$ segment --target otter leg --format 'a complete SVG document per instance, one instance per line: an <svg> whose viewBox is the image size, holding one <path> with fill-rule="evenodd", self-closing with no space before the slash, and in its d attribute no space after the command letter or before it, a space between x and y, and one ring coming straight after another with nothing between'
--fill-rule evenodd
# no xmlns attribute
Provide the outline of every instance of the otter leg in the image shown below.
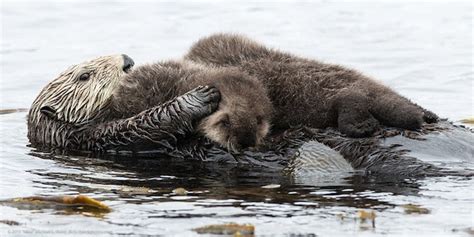
<svg viewBox="0 0 474 237"><path fill-rule="evenodd" d="M220 94L216 88L206 86L204 87L199 87L162 105L151 108L129 118L105 123L97 126L88 137L87 150L103 151L117 149L124 149L132 147L143 147L144 144L149 144L152 149L162 149L169 152L174 150L177 146L178 138L183 138L188 134L194 132L194 126L199 120L215 111L220 100Z"/></svg>
<svg viewBox="0 0 474 237"><path fill-rule="evenodd" d="M387 92L374 98L371 109L372 114L384 125L413 130L420 129L422 124L425 119L431 121L438 119L435 114L428 111L427 110L426 114L424 109L413 103L409 100L396 93L387 91Z"/></svg>
<svg viewBox="0 0 474 237"><path fill-rule="evenodd" d="M364 137L369 136L375 132L378 128L379 124L369 111L369 105L368 100L366 96L360 93L354 92L344 91L338 95L335 103L337 114L338 129L343 133L351 137Z"/></svg>

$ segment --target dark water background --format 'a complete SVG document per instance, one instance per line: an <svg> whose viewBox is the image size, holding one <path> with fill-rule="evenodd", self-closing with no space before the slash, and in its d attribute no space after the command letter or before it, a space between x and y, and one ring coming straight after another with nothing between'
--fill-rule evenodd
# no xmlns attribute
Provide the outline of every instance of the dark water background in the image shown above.
<svg viewBox="0 0 474 237"><path fill-rule="evenodd" d="M68 66L101 55L125 53L131 56L137 64L180 57L194 41L203 36L216 32L240 32L274 47L328 62L335 62L356 68L378 79L423 106L455 121L473 115L473 8L470 2L424 3L397 2L315 3L215 3L87 2L83 3L1 1L1 58L0 109L28 108L40 89ZM468 236L474 225L473 200L474 181L468 178L454 177L431 178L394 183L367 179L351 173L333 178L315 176L302 179L288 176L272 170L227 165L171 162L141 163L131 158L112 161L72 156L53 156L37 152L27 146L25 111L0 114L0 199L39 195L68 195L85 194L103 201L114 210L102 216L91 217L77 212L53 208L41 209L0 206L0 219L17 221L21 225L11 226L0 223L0 235L87 235L133 234L185 236L197 234L190 229L205 225L229 222L248 223L256 225L256 235L265 236L315 233L321 236L371 235ZM358 210L376 210L376 228L356 218ZM403 204L415 204L430 210L429 214L406 214ZM172 190L181 186L191 192L186 196L172 196ZM261 186L280 183L280 188L266 189ZM452 166L457 165L447 157L445 162Z"/></svg>

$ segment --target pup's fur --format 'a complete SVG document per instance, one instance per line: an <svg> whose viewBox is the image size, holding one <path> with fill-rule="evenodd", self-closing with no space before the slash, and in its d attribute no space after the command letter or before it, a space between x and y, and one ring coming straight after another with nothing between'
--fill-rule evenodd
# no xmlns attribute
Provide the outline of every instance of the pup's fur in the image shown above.
<svg viewBox="0 0 474 237"><path fill-rule="evenodd" d="M260 81L246 73L233 68L223 68L205 67L192 62L182 61L169 61L140 66L127 75L120 88L116 92L115 109L121 113L135 113L154 105L159 104L200 85L209 85L217 88L221 94L221 100L218 110L201 121L197 129L210 139L231 150L259 145L269 131L272 113L272 106L265 89Z"/></svg>
<svg viewBox="0 0 474 237"><path fill-rule="evenodd" d="M423 121L430 122L435 122L438 118L435 114L422 108L389 88L354 70L337 65L323 63L315 60L303 58L287 53L268 48L256 42L242 36L229 34L217 34L200 40L194 44L185 58L204 65L230 67L237 67L262 81L267 89L275 110L274 128L287 128L292 125L301 124L319 128L337 126L341 132L353 137L370 136L381 124L407 129L419 129Z"/></svg>

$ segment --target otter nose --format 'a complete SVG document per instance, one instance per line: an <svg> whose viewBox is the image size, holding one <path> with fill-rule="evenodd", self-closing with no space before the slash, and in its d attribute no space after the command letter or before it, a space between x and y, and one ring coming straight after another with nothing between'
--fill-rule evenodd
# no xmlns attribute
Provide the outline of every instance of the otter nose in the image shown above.
<svg viewBox="0 0 474 237"><path fill-rule="evenodd" d="M239 143L242 148L246 148L255 146L256 144L256 137L254 135L248 134L246 135L248 136L243 136L242 139L240 139Z"/></svg>
<svg viewBox="0 0 474 237"><path fill-rule="evenodd" d="M122 54L123 60L124 60L123 69L126 73L127 72L134 66L134 62L128 55L124 54Z"/></svg>

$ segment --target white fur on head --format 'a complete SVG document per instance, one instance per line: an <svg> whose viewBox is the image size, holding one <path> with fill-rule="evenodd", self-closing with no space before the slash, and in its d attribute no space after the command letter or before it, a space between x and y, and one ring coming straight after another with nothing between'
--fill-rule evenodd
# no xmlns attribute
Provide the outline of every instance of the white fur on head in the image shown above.
<svg viewBox="0 0 474 237"><path fill-rule="evenodd" d="M39 121L40 116L54 116L55 119L72 124L83 124L92 121L102 113L104 108L108 105L116 88L120 80L125 74L123 69L124 63L123 55L114 55L112 56L104 56L70 67L57 78L48 84L40 93L33 103L29 115L29 120L34 123ZM89 73L89 79L85 80L79 80L84 73Z"/></svg>

